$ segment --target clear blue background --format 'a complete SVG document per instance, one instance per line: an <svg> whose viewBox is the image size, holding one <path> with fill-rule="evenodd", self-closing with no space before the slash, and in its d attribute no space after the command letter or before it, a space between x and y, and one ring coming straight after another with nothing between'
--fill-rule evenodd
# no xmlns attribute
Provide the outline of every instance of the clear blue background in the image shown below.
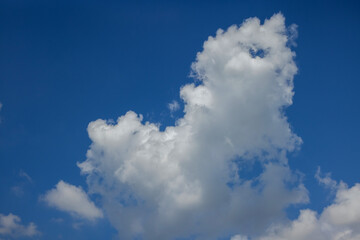
<svg viewBox="0 0 360 240"><path fill-rule="evenodd" d="M311 204L299 208L307 207L320 211L331 199L328 192L318 185L313 176L320 165L324 172L331 172L334 179L343 180L350 185L359 182L360 128L360 73L360 46L360 1L161 1L50 1L2 0L0 4L0 102L4 103L0 115L0 214L12 213L20 216L24 222L34 221L43 233L42 239L57 239L60 235L65 239L111 239L116 232L105 219L95 224L86 224L77 230L72 227L73 219L66 214L49 208L39 200L39 196L54 186L60 179L86 188L85 179L80 174L75 162L85 160L85 154L90 142L86 131L87 123L98 118L115 119L130 109L144 115L145 120L160 122L164 126L175 123L166 105L174 99L179 100L179 87L192 80L188 78L191 63L209 35L214 35L218 28L226 28L233 24L240 24L246 18L256 16L262 21L280 11L285 15L287 24L297 23L299 32L296 62L300 70L295 79L295 91L294 104L286 111L295 132L305 140L301 150L290 157L290 166L305 174L304 183L310 192ZM10 190L14 186L23 186L24 196L18 197ZM33 179L32 184L18 174L22 169ZM287 212L291 218L296 217L298 210L294 208ZM64 218L64 223L55 223L51 218Z"/></svg>

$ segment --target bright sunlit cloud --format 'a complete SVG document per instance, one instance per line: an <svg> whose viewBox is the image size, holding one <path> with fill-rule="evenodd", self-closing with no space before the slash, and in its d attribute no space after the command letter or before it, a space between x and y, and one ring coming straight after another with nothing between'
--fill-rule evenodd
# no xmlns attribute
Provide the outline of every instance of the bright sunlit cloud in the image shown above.
<svg viewBox="0 0 360 240"><path fill-rule="evenodd" d="M90 193L95 193L101 196L103 208L110 221L124 239L130 239L136 236L141 236L145 239L167 239L197 235L206 239L213 239L234 232L240 232L245 235L256 235L264 231L271 223L284 221L284 209L290 205L308 202L308 193L297 174L291 171L287 163L287 154L299 148L302 139L293 133L283 110L292 104L293 90L293 78L297 71L293 58L295 54L287 45L294 36L289 36L284 17L279 13L261 24L258 18L249 18L240 26L232 26L226 30L219 29L214 37L209 37L192 66L192 75L201 82L184 85L179 92L184 104L184 117L178 120L175 126L170 126L160 132L158 125L143 121L142 116L130 111L120 117L115 125L100 119L89 124L88 131L92 143L87 154L87 160L78 164L82 173L86 175ZM246 171L245 164L256 160L261 163L262 172L250 179L242 176L241 171ZM178 108L175 104L168 107L173 109Z"/></svg>

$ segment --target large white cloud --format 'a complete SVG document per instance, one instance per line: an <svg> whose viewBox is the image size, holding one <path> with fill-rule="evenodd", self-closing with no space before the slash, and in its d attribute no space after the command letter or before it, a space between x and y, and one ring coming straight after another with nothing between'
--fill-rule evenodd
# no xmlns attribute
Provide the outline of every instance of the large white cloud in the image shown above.
<svg viewBox="0 0 360 240"><path fill-rule="evenodd" d="M77 217L89 220L94 220L98 218L102 218L103 214L101 210L95 206L95 205L89 198L82 188L67 183L63 181L59 181L55 188L48 191L45 195L41 197L41 200L45 201L48 205L69 213Z"/></svg>
<svg viewBox="0 0 360 240"><path fill-rule="evenodd" d="M308 202L308 195L298 176L288 168L286 154L298 148L302 140L292 132L283 109L292 104L293 90L293 78L298 70L293 59L295 55L288 46L292 38L288 36L284 17L279 13L261 24L258 18L249 18L240 26L232 26L226 30L218 30L215 37L209 37L192 66L193 74L199 81L183 86L179 92L184 104L184 117L178 120L175 126L170 126L160 132L158 125L143 121L142 116L130 111L118 119L116 125L101 119L89 123L88 132L92 143L87 153L87 160L78 164L82 173L86 175L90 193L100 194L105 212L123 239L141 236L145 239L170 239L180 236L195 236L206 239L211 239L240 231L244 235L258 235L272 223L284 220L284 209L291 204ZM260 162L263 171L251 177L243 174L254 161Z"/></svg>
<svg viewBox="0 0 360 240"><path fill-rule="evenodd" d="M37 229L37 226L32 222L30 222L27 226L21 224L21 218L18 216L11 213L7 215L0 214L0 236L15 238L26 237L31 237L35 236L40 235L40 233Z"/></svg>

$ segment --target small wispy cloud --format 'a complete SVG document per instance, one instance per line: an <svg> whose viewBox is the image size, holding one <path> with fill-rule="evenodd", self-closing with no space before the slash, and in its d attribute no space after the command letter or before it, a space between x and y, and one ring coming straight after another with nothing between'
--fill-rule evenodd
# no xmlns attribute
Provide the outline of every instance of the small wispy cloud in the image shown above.
<svg viewBox="0 0 360 240"><path fill-rule="evenodd" d="M236 235L230 238L232 239L229 240L249 240L246 236L240 235Z"/></svg>
<svg viewBox="0 0 360 240"><path fill-rule="evenodd" d="M37 229L37 225L32 222L30 222L27 226L22 224L21 222L21 218L18 216L11 213L7 215L0 214L0 236L14 238L31 237L36 236L41 234Z"/></svg>
<svg viewBox="0 0 360 240"><path fill-rule="evenodd" d="M33 183L33 181L31 177L23 170L21 169L19 172L19 176L25 179L31 183Z"/></svg>
<svg viewBox="0 0 360 240"><path fill-rule="evenodd" d="M331 173L327 173L323 174L320 167L319 168L318 166L317 171L315 175L315 178L320 184L329 189L332 191L336 191L339 187L340 186L344 184L341 182L339 183L331 178Z"/></svg>
<svg viewBox="0 0 360 240"><path fill-rule="evenodd" d="M180 105L179 104L176 100L173 100L172 102L168 104L168 108L170 111L172 113L180 109Z"/></svg>
<svg viewBox="0 0 360 240"><path fill-rule="evenodd" d="M20 177L19 181L15 185L11 187L11 191L14 195L18 197L22 197L25 193L25 188L29 186L29 184L33 184L33 181L31 177L25 171L21 169L19 172L18 176Z"/></svg>

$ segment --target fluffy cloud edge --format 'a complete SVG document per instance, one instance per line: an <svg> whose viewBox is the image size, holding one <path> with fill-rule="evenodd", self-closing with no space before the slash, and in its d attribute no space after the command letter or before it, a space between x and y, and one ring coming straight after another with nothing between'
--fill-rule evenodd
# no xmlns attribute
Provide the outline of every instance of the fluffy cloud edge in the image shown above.
<svg viewBox="0 0 360 240"><path fill-rule="evenodd" d="M360 239L360 183L356 183L351 187L341 181L339 183L332 179L330 173L325 174L325 176L321 177L320 167L314 177L319 181L320 184L332 191L336 191L334 200L331 204L324 208L320 214L313 210L309 209L301 209L298 218L285 224L278 224L270 226L267 230L265 234L259 237L251 238L251 240L306 240L310 239L323 240L356 240ZM248 239L246 236L240 235L236 235L231 238L231 240Z"/></svg>

